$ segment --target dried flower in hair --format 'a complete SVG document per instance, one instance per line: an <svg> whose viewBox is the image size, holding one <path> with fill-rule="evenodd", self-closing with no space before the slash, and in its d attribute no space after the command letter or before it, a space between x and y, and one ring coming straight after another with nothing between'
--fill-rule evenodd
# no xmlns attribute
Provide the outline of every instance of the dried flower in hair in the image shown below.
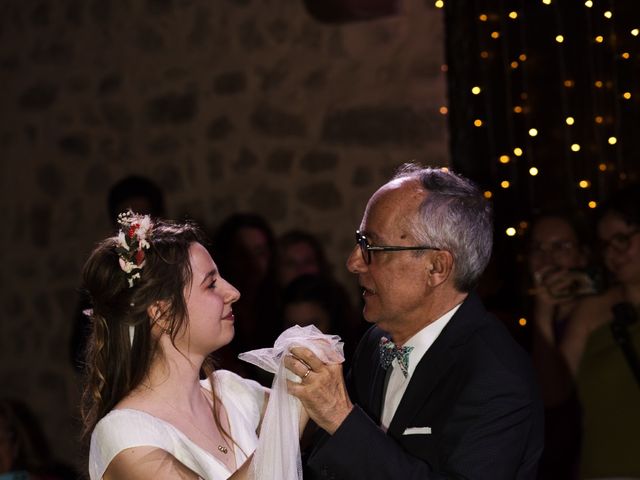
<svg viewBox="0 0 640 480"><path fill-rule="evenodd" d="M140 272L144 266L145 256L144 250L150 248L149 238L153 227L153 223L148 215L142 216L135 214L131 211L118 214L118 222L121 227L117 239L116 251L119 257L119 265L127 277L129 288L133 287L136 281L141 278Z"/></svg>

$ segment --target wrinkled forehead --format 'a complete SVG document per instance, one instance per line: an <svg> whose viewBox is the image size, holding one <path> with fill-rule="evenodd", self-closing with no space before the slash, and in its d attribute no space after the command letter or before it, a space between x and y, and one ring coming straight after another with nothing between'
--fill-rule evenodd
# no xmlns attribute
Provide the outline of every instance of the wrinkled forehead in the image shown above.
<svg viewBox="0 0 640 480"><path fill-rule="evenodd" d="M376 191L369 201L365 210L361 225L361 229L367 229L391 222L398 222L403 224L407 222L411 222L418 211L420 205L425 199L428 193L420 184L416 179L396 179L384 185Z"/></svg>

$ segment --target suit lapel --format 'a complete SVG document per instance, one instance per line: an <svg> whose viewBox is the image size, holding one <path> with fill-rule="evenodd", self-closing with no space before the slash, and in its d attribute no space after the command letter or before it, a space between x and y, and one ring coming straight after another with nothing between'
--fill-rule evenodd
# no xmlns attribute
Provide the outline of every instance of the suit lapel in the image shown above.
<svg viewBox="0 0 640 480"><path fill-rule="evenodd" d="M420 409L428 399L440 380L452 367L457 355L455 347L465 342L471 332L479 326L484 308L475 294L470 294L430 348L421 359L413 374L389 427L389 434L396 438L401 436L405 429L411 422Z"/></svg>
<svg viewBox="0 0 640 480"><path fill-rule="evenodd" d="M378 360L374 371L370 393L370 398L371 412L373 416L373 420L378 424L380 423L384 398L384 387L387 371L382 368Z"/></svg>

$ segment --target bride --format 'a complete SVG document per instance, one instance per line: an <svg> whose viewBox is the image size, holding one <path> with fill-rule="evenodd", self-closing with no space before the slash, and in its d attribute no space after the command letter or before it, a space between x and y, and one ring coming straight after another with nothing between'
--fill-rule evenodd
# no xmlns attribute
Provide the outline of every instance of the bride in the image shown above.
<svg viewBox="0 0 640 480"><path fill-rule="evenodd" d="M201 242L201 234L195 225L158 222L129 212L118 217L121 228L118 236L106 239L97 246L84 266L83 281L92 301L93 309L87 313L91 320L91 338L86 357L87 374L82 411L86 434L91 433L89 471L91 480L143 479L242 479L247 477L251 456L258 442L257 432L268 400L268 390L256 383L224 370L214 371L208 357L210 353L230 342L234 335L233 303L239 299L240 293L221 276L212 258Z"/></svg>

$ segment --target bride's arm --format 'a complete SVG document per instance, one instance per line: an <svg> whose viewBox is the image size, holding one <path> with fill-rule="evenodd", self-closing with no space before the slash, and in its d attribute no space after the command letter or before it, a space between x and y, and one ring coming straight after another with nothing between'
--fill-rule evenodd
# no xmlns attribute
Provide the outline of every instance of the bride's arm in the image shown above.
<svg viewBox="0 0 640 480"><path fill-rule="evenodd" d="M249 471L251 463L253 459L253 453L248 458L228 480L245 480L249 479ZM301 436L307 424L309 417L305 409L302 407L300 412L299 419L300 424L299 429L299 435ZM269 393L268 389L265 393L265 401L262 408L261 415L261 419L257 431L259 433L269 399Z"/></svg>
<svg viewBox="0 0 640 480"><path fill-rule="evenodd" d="M185 480L196 480L200 478L197 474L178 461L177 459L167 452L156 447L146 446L128 448L118 453L110 463L103 476L103 480L147 480L151 478L155 480L168 480L172 479Z"/></svg>

